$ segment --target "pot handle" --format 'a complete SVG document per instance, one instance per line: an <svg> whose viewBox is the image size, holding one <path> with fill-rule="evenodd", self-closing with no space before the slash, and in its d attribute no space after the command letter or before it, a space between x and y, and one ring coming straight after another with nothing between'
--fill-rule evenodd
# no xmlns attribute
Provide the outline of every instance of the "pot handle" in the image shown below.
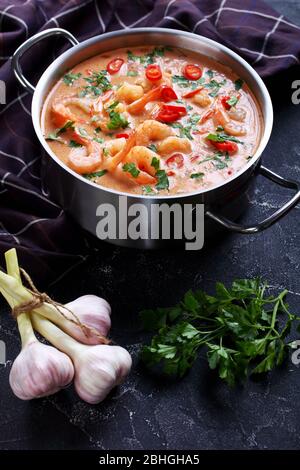
<svg viewBox="0 0 300 470"><path fill-rule="evenodd" d="M296 190L296 192L293 197L275 212L264 220L252 226L244 226L233 222L228 219L218 215L210 211L206 211L206 216L233 232L244 234L251 234L259 232L271 226L292 209L300 200L300 184L295 181L286 179L275 173L264 166L260 166L258 172L263 176L281 186L291 189Z"/></svg>
<svg viewBox="0 0 300 470"><path fill-rule="evenodd" d="M66 30L59 28L52 28L40 32L30 38L20 45L13 55L12 60L12 69L17 79L20 83L28 92L32 93L35 91L35 87L30 83L22 73L22 69L20 64L20 60L24 53L34 45L43 39L53 36L62 36L69 40L70 43L74 46L79 43L75 37L71 33Z"/></svg>

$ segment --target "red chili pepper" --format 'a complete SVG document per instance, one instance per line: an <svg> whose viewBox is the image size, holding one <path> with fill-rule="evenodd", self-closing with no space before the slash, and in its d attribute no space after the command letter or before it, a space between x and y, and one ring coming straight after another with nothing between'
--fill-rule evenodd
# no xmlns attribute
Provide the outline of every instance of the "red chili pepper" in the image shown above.
<svg viewBox="0 0 300 470"><path fill-rule="evenodd" d="M114 136L117 138L123 138L127 139L129 138L129 134L125 133L119 133Z"/></svg>
<svg viewBox="0 0 300 470"><path fill-rule="evenodd" d="M193 163L197 161L200 157L199 155L193 155L190 159L191 162Z"/></svg>
<svg viewBox="0 0 300 470"><path fill-rule="evenodd" d="M107 65L106 69L109 74L113 74L117 73L120 69L124 62L124 60L120 58L116 58L112 60L111 60Z"/></svg>
<svg viewBox="0 0 300 470"><path fill-rule="evenodd" d="M175 154L174 154L166 160L167 167L168 166L174 168L182 168L184 164L184 158L182 154L178 153L177 153Z"/></svg>
<svg viewBox="0 0 300 470"><path fill-rule="evenodd" d="M146 76L149 81L154 82L160 80L162 77L162 72L160 66L156 64L151 64L146 67L146 71L145 72Z"/></svg>
<svg viewBox="0 0 300 470"><path fill-rule="evenodd" d="M198 80L202 75L202 71L200 67L196 65L192 64L188 64L184 67L183 72L184 77L190 80Z"/></svg>
<svg viewBox="0 0 300 470"><path fill-rule="evenodd" d="M159 111L154 117L158 120L164 122L173 122L177 120L183 116L187 114L186 108L183 106L177 106L162 104Z"/></svg>
<svg viewBox="0 0 300 470"><path fill-rule="evenodd" d="M175 172L171 170L169 171L167 171L167 176L170 177L175 176Z"/></svg>
<svg viewBox="0 0 300 470"><path fill-rule="evenodd" d="M190 98L194 96L198 93L203 89L203 87L199 87L201 88L198 88L189 92L184 95L181 96L184 98Z"/></svg>
<svg viewBox="0 0 300 470"><path fill-rule="evenodd" d="M227 141L221 142L210 141L213 146L219 150L219 151L224 152L234 153L238 151L238 145L234 142Z"/></svg>
<svg viewBox="0 0 300 470"><path fill-rule="evenodd" d="M224 107L226 110L230 110L231 109L231 105L229 104L228 103L229 99L230 101L230 96L226 95L228 96L224 96L221 98L221 102Z"/></svg>
<svg viewBox="0 0 300 470"><path fill-rule="evenodd" d="M179 99L178 98L177 94L175 92L172 87L164 85L162 88L161 95L162 100L166 102L167 102Z"/></svg>

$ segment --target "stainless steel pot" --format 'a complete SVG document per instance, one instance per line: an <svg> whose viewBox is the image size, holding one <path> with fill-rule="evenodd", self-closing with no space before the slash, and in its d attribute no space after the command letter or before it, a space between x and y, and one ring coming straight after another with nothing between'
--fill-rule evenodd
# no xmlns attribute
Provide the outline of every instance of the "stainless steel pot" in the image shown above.
<svg viewBox="0 0 300 470"><path fill-rule="evenodd" d="M52 87L65 72L80 62L97 54L123 47L130 47L144 45L169 45L204 54L232 68L251 88L261 108L264 123L261 141L253 158L235 175L221 184L211 189L182 195L153 197L123 194L127 199L128 207L136 203L143 204L149 209L152 203L159 204L166 203L170 205L175 203L204 204L206 233L210 235L215 231L218 225L235 232L246 234L258 232L267 228L284 216L300 199L299 183L285 179L266 168L260 165L261 156L269 140L273 122L273 111L270 96L261 78L248 63L230 49L207 38L178 30L155 28L139 28L131 30L113 32L94 37L79 43L74 36L67 31L59 28L54 28L39 33L29 39L18 48L13 56L12 67L17 78L24 88L33 94L32 107L32 118L35 131L45 151L43 177L50 196L72 215L83 228L94 234L99 220L96 214L98 204L107 203L112 204L118 213L120 192L102 187L87 180L64 165L50 148L41 131L41 112L44 101ZM228 218L236 220L243 208L240 202L253 176L258 173L278 184L296 191L293 197L272 215L252 226L239 225ZM35 89L24 76L20 64L20 60L23 54L36 43L51 36L62 36L69 40L73 47L62 54L45 70ZM119 245L147 248L156 248L164 244L165 240L134 240L117 238L108 240Z"/></svg>

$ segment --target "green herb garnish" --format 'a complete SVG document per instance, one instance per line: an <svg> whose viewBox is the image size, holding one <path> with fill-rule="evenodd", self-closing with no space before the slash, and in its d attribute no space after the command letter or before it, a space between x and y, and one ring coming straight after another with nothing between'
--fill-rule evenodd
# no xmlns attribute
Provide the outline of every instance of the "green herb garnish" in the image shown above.
<svg viewBox="0 0 300 470"><path fill-rule="evenodd" d="M190 175L190 178L194 179L203 178L204 174L205 173L197 172L199 173L194 173Z"/></svg>
<svg viewBox="0 0 300 470"><path fill-rule="evenodd" d="M108 129L115 130L121 128L126 128L129 124L129 123L125 117L119 113L113 110L109 112L110 121L107 124Z"/></svg>
<svg viewBox="0 0 300 470"><path fill-rule="evenodd" d="M173 75L172 78L172 82L176 84L178 84L178 86L183 87L185 88L190 87L192 90L197 88L205 83L205 78L203 77L197 80L189 80L187 79L183 76L177 75Z"/></svg>
<svg viewBox="0 0 300 470"><path fill-rule="evenodd" d="M49 134L46 138L46 140L54 140L52 141L58 140L59 142L59 136L64 133L69 129L75 130L74 129L75 122L73 121L67 121L65 125L60 128L55 130L54 132Z"/></svg>
<svg viewBox="0 0 300 470"><path fill-rule="evenodd" d="M152 143L153 144L149 144L148 147L149 149L156 153L157 153L157 146L156 145Z"/></svg>
<svg viewBox="0 0 300 470"><path fill-rule="evenodd" d="M123 171L126 172L130 173L134 178L137 178L140 173L140 170L136 167L135 163L131 162L129 163L125 163L122 168Z"/></svg>
<svg viewBox="0 0 300 470"><path fill-rule="evenodd" d="M134 77L138 75L138 72L136 71L130 71L130 69L127 73L127 77L128 76Z"/></svg>
<svg viewBox="0 0 300 470"><path fill-rule="evenodd" d="M244 82L243 80L239 78L240 79L238 79L234 82L235 88L235 90L239 91L243 86Z"/></svg>
<svg viewBox="0 0 300 470"><path fill-rule="evenodd" d="M79 96L83 97L90 93L96 95L94 96L98 96L112 88L112 86L107 76L107 72L106 70L102 70L98 72L93 72L91 76L87 77L83 77L89 84L80 91Z"/></svg>
<svg viewBox="0 0 300 470"><path fill-rule="evenodd" d="M233 136L229 136L229 135L225 133L222 133L214 134L211 133L207 135L206 139L209 140L217 142L221 142L230 141L242 144L244 143L240 141L240 140Z"/></svg>
<svg viewBox="0 0 300 470"><path fill-rule="evenodd" d="M79 143L74 140L70 140L69 145L69 147L75 148L80 147L82 147L82 144Z"/></svg>
<svg viewBox="0 0 300 470"><path fill-rule="evenodd" d="M239 98L235 96L232 96L227 102L228 105L232 107L236 105L239 100Z"/></svg>
<svg viewBox="0 0 300 470"><path fill-rule="evenodd" d="M217 81L213 79L209 82L204 84L204 87L207 88L211 89L211 91L209 94L209 96L213 97L217 96L222 86L225 85L226 81L226 80L221 81L223 82L217 82Z"/></svg>
<svg viewBox="0 0 300 470"><path fill-rule="evenodd" d="M157 190L160 190L169 189L169 180L165 170L158 170L155 176L157 177L158 181L155 187L156 187Z"/></svg>
<svg viewBox="0 0 300 470"><path fill-rule="evenodd" d="M201 347L205 347L208 364L211 369L216 369L221 379L231 386L246 379L250 375L266 372L282 364L288 350L294 344L286 339L294 321L300 322L300 318L289 312L288 304L284 300L288 291L284 290L276 296L267 295L267 285L258 279L241 279L233 282L230 288L226 288L223 283L216 283L216 291L214 295L209 295L203 291L199 290L195 292L188 291L178 305L170 308L162 308L155 310L148 310L141 312L142 321L145 329L156 331L149 346L144 346L142 353L142 360L150 367L161 364L165 373L181 377L191 368L197 357L197 352ZM281 320L279 325L279 312L281 316Z"/></svg>
<svg viewBox="0 0 300 470"><path fill-rule="evenodd" d="M153 157L151 163L151 165L155 170L159 170L160 166L160 159L156 157Z"/></svg>
<svg viewBox="0 0 300 470"><path fill-rule="evenodd" d="M106 171L108 170L104 169L96 172L85 174L83 176L88 179L92 179L97 177L101 177L108 172Z"/></svg>
<svg viewBox="0 0 300 470"><path fill-rule="evenodd" d="M80 73L75 73L77 74L71 73L66 73L63 78L63 82L68 86L72 86L74 82L75 81L81 77L83 75Z"/></svg>
<svg viewBox="0 0 300 470"><path fill-rule="evenodd" d="M149 185L145 185L147 186L143 186L143 188L142 188L144 193L146 194L150 194L153 193L153 190L151 186Z"/></svg>

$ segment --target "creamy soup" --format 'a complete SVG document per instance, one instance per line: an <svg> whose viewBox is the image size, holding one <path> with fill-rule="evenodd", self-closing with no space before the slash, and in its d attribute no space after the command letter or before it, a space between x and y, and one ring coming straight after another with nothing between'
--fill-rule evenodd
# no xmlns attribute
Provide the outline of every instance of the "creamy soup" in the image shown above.
<svg viewBox="0 0 300 470"><path fill-rule="evenodd" d="M262 126L261 111L252 93L246 84L228 68L204 56L169 47L150 46L118 50L93 57L79 64L62 77L53 88L46 100L42 114L42 124L44 135L54 153L71 169L97 184L123 192L151 195L160 195L186 193L208 189L220 184L240 170L252 157L259 143Z"/></svg>

